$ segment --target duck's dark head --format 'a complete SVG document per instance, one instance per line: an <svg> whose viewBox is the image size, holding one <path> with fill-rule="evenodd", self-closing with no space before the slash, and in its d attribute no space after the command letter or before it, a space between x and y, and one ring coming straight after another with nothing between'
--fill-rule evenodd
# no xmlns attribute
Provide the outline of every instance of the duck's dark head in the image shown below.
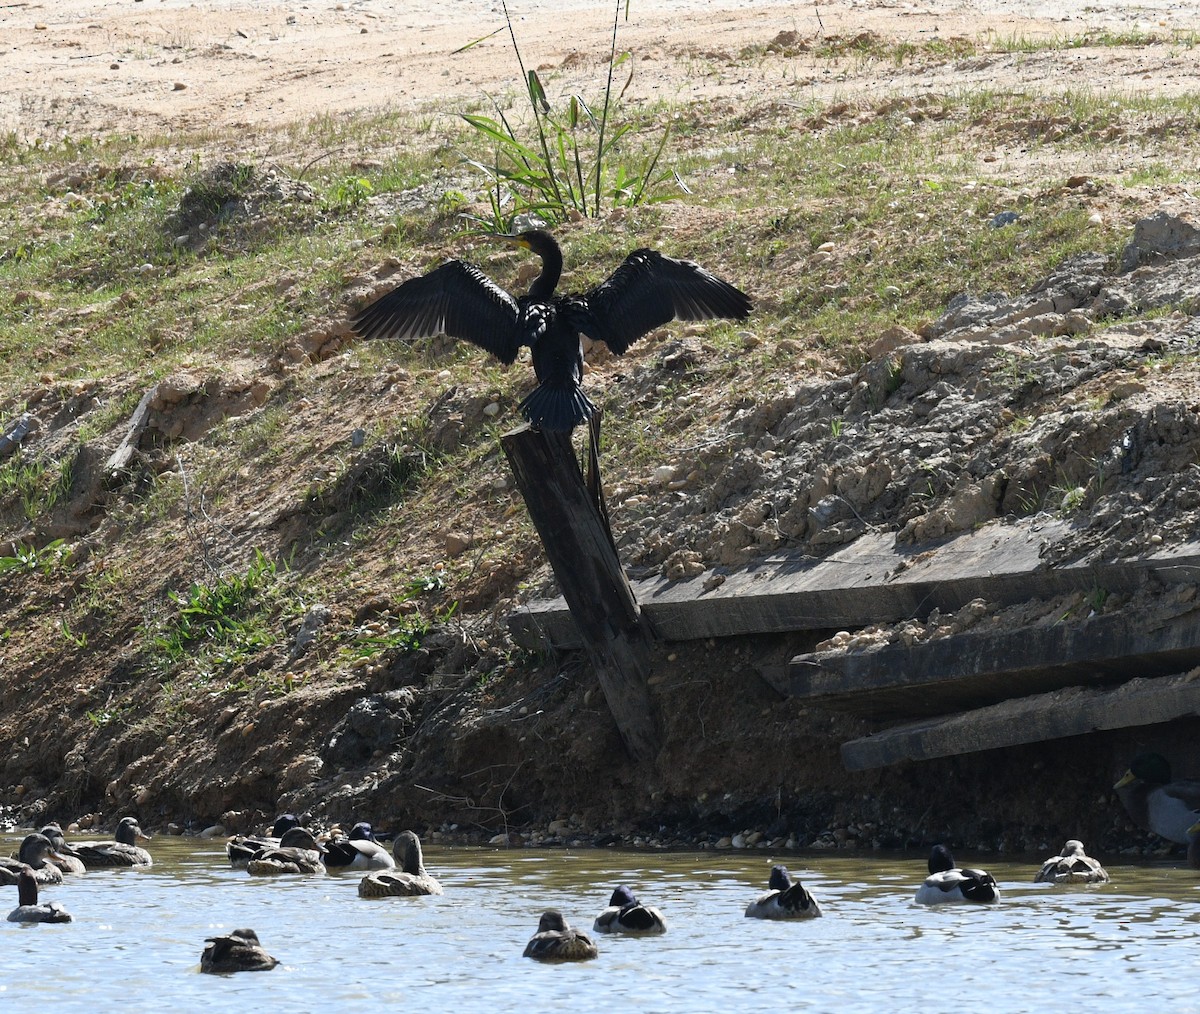
<svg viewBox="0 0 1200 1014"><path fill-rule="evenodd" d="M610 898L609 905L614 907L623 908L636 904L636 898L631 890L628 886L622 885L615 888Z"/></svg>
<svg viewBox="0 0 1200 1014"><path fill-rule="evenodd" d="M372 825L368 822L362 821L354 824L347 837L351 840L375 841Z"/></svg>
<svg viewBox="0 0 1200 1014"><path fill-rule="evenodd" d="M24 906L28 905L33 906L38 904L38 890L36 878L32 868L26 865L18 872L17 879L19 905Z"/></svg>
<svg viewBox="0 0 1200 1014"><path fill-rule="evenodd" d="M777 864L772 867L768 883L768 885L772 890L785 891L791 886L792 880L785 866L781 864Z"/></svg>
<svg viewBox="0 0 1200 1014"><path fill-rule="evenodd" d="M128 816L121 819L118 824L114 836L116 841L129 845L135 845L138 840L151 840L151 836L147 834L141 829L137 818Z"/></svg>
<svg viewBox="0 0 1200 1014"><path fill-rule="evenodd" d="M50 838L40 833L33 833L26 836L22 841L18 851L18 857L20 861L34 868L42 866L45 860L53 851L53 845Z"/></svg>
<svg viewBox="0 0 1200 1014"><path fill-rule="evenodd" d="M316 839L310 830L303 827L294 827L285 832L280 841L280 848L296 848L319 852L323 854L327 851Z"/></svg>
<svg viewBox="0 0 1200 1014"><path fill-rule="evenodd" d="M1147 783L1157 785L1165 785L1171 781L1172 773L1169 762L1160 754L1153 752L1149 752L1136 755L1130 763L1127 775L1117 784L1121 785L1128 784L1131 780L1130 775Z"/></svg>
<svg viewBox="0 0 1200 1014"><path fill-rule="evenodd" d="M302 822L295 814L289 813L284 813L277 817L272 827L272 836L278 838L282 837L287 831L293 828L301 826Z"/></svg>
<svg viewBox="0 0 1200 1014"><path fill-rule="evenodd" d="M561 932L567 930L567 924L561 912L554 910L546 910L539 919L538 932L547 932L556 931Z"/></svg>
<svg viewBox="0 0 1200 1014"><path fill-rule="evenodd" d="M939 844L933 847L928 862L928 869L931 875L953 869L955 864L951 853L945 845Z"/></svg>

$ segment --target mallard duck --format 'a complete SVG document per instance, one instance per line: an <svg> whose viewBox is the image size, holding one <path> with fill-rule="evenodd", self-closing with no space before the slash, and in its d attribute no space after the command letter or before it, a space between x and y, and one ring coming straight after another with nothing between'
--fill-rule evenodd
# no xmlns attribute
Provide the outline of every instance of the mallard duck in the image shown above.
<svg viewBox="0 0 1200 1014"><path fill-rule="evenodd" d="M268 848L278 848L282 835L292 828L301 826L301 821L295 814L286 813L278 816L273 824L270 835L236 835L230 838L226 845L226 853L231 865L236 868L244 868L249 860L257 857Z"/></svg>
<svg viewBox="0 0 1200 1014"><path fill-rule="evenodd" d="M12 886L19 884L19 878L25 870L29 870L36 882L44 886L63 883L63 872L50 861L55 855L50 839L40 833L31 833L22 840L16 858L0 857L0 884Z"/></svg>
<svg viewBox="0 0 1200 1014"><path fill-rule="evenodd" d="M87 869L131 867L149 867L154 863L149 852L135 843L139 840L151 840L150 836L142 831L137 818L128 815L119 821L114 833L114 841L77 843L70 846L70 853L81 859Z"/></svg>
<svg viewBox="0 0 1200 1014"><path fill-rule="evenodd" d="M972 903L989 904L999 900L1000 895L994 878L985 871L977 869L958 869L950 852L944 845L935 845L928 861L929 876L918 890L915 899L916 903L926 905L950 903Z"/></svg>
<svg viewBox="0 0 1200 1014"><path fill-rule="evenodd" d="M27 867L18 874L17 881L19 906L8 914L7 921L14 922L64 923L72 921L72 917L59 902L38 903L38 883L33 870Z"/></svg>
<svg viewBox="0 0 1200 1014"><path fill-rule="evenodd" d="M49 824L41 829L40 833L49 839L53 850L49 860L64 873L82 873L86 871L86 867L81 859L72 853L65 840L64 834L59 824Z"/></svg>
<svg viewBox="0 0 1200 1014"><path fill-rule="evenodd" d="M768 884L770 889L748 905L745 912L745 917L774 920L800 919L818 917L822 914L817 902L798 880L793 880L785 866L778 864L772 866Z"/></svg>
<svg viewBox="0 0 1200 1014"><path fill-rule="evenodd" d="M226 974L244 971L260 971L273 969L279 962L262 947L254 929L233 929L227 934L206 938L206 944L201 957L200 971L205 973Z"/></svg>
<svg viewBox="0 0 1200 1014"><path fill-rule="evenodd" d="M593 940L584 932L570 927L560 912L556 910L546 910L540 918L537 932L529 941L522 955L544 962L558 962L588 960L597 957L599 952Z"/></svg>
<svg viewBox="0 0 1200 1014"><path fill-rule="evenodd" d="M639 903L629 887L622 885L614 889L607 907L599 913L594 922L593 931L600 933L619 933L648 935L665 933L667 928L664 918L659 910Z"/></svg>
<svg viewBox="0 0 1200 1014"><path fill-rule="evenodd" d="M359 882L358 893L361 898L376 898L398 896L404 897L443 894L442 886L424 867L420 840L414 832L407 830L397 835L393 844L393 850L400 869L380 870L369 873Z"/></svg>
<svg viewBox="0 0 1200 1014"><path fill-rule="evenodd" d="M326 872L322 859L325 850L307 828L295 827L285 832L278 847L268 848L255 858L248 861L246 868L251 875L270 875L286 873L305 874L317 874Z"/></svg>
<svg viewBox="0 0 1200 1014"><path fill-rule="evenodd" d="M1184 844L1189 842L1188 829L1200 819L1200 782L1194 780L1172 779L1170 764L1161 754L1151 752L1140 754L1132 759L1127 771L1113 787L1129 815L1139 826L1173 842Z"/></svg>
<svg viewBox="0 0 1200 1014"><path fill-rule="evenodd" d="M375 840L372 827L368 822L358 822L352 828L348 836L336 826L323 841L326 851L324 862L327 869L384 870L394 868L396 864L389 852Z"/></svg>
<svg viewBox="0 0 1200 1014"><path fill-rule="evenodd" d="M1109 878L1099 861L1086 855L1082 842L1072 838L1066 842L1059 855L1052 856L1046 860L1034 878L1035 883L1068 884L1073 883L1107 883Z"/></svg>

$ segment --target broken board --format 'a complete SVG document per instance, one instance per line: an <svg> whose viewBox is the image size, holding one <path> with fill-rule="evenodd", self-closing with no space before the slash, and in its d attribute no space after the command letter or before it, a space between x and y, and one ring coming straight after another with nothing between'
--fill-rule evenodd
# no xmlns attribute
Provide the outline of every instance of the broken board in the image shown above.
<svg viewBox="0 0 1200 1014"><path fill-rule="evenodd" d="M828 651L795 656L789 666L762 672L780 694L822 707L872 718L890 719L934 715L1070 686L1112 684L1136 676L1155 676L1176 673L1200 665L1200 612L1187 603L1183 612L1151 621L1139 614L1123 612L998 631L974 630L911 645L890 643L855 651Z"/></svg>
<svg viewBox="0 0 1200 1014"><path fill-rule="evenodd" d="M1119 728L1157 724L1200 714L1200 669L1186 673L1152 678L1136 678L1114 689L1073 687L1013 700L949 716L901 725L841 745L843 766L853 771L1013 746Z"/></svg>

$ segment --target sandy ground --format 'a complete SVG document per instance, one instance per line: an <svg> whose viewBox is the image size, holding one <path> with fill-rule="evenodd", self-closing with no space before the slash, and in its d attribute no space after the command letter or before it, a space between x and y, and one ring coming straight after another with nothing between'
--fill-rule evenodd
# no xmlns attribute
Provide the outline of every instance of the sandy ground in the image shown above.
<svg viewBox="0 0 1200 1014"><path fill-rule="evenodd" d="M18 2L0 0L0 132L28 142L127 131L146 134L279 124L358 109L421 108L449 99L469 101L512 88L519 75L500 5L490 0L439 0L270 3L251 0L138 0ZM719 95L757 99L773 92L798 99L843 97L860 91L909 93L978 83L993 87L1193 90L1200 79L1200 56L1184 46L1096 47L1055 54L1003 54L922 68L862 57L746 56L747 47L764 47L784 31L809 40L871 32L888 40L1078 37L1089 31L1117 34L1200 30L1200 7L1164 2L1121 7L1110 0L1023 4L1001 0L906 2L859 0L787 4L757 0L634 0L630 20L619 27L618 46L634 54L631 98L680 100ZM515 0L510 6L526 64L543 70L557 92L597 91L611 41L613 5L569 0Z"/></svg>

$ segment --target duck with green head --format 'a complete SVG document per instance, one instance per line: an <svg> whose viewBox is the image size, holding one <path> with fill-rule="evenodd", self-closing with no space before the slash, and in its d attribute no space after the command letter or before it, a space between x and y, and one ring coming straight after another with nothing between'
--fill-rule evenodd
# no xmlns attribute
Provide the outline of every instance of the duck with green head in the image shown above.
<svg viewBox="0 0 1200 1014"><path fill-rule="evenodd" d="M409 829L397 835L393 844L393 851L398 869L375 870L363 877L358 888L358 895L363 898L408 897L441 895L443 891L441 884L425 870L420 840L417 835Z"/></svg>
<svg viewBox="0 0 1200 1014"><path fill-rule="evenodd" d="M619 933L635 935L651 935L665 933L667 928L665 920L657 908L641 904L628 886L621 885L614 889L609 901L609 905L597 915L593 925L593 931L600 933Z"/></svg>
<svg viewBox="0 0 1200 1014"><path fill-rule="evenodd" d="M990 873L980 869L957 867L950 851L945 845L934 845L927 863L929 875L916 893L915 903L925 905L937 905L949 903L992 904L1000 900L1000 893L995 880Z"/></svg>
<svg viewBox="0 0 1200 1014"><path fill-rule="evenodd" d="M1139 826L1173 842L1184 844L1189 842L1188 829L1200 819L1200 781L1173 778L1170 764L1160 753L1146 752L1134 757L1125 773L1113 787L1129 815Z"/></svg>
<svg viewBox="0 0 1200 1014"><path fill-rule="evenodd" d="M768 884L769 890L748 905L745 912L745 917L772 920L806 919L822 916L821 910L816 900L800 881L792 878L785 866L778 864L772 866Z"/></svg>

